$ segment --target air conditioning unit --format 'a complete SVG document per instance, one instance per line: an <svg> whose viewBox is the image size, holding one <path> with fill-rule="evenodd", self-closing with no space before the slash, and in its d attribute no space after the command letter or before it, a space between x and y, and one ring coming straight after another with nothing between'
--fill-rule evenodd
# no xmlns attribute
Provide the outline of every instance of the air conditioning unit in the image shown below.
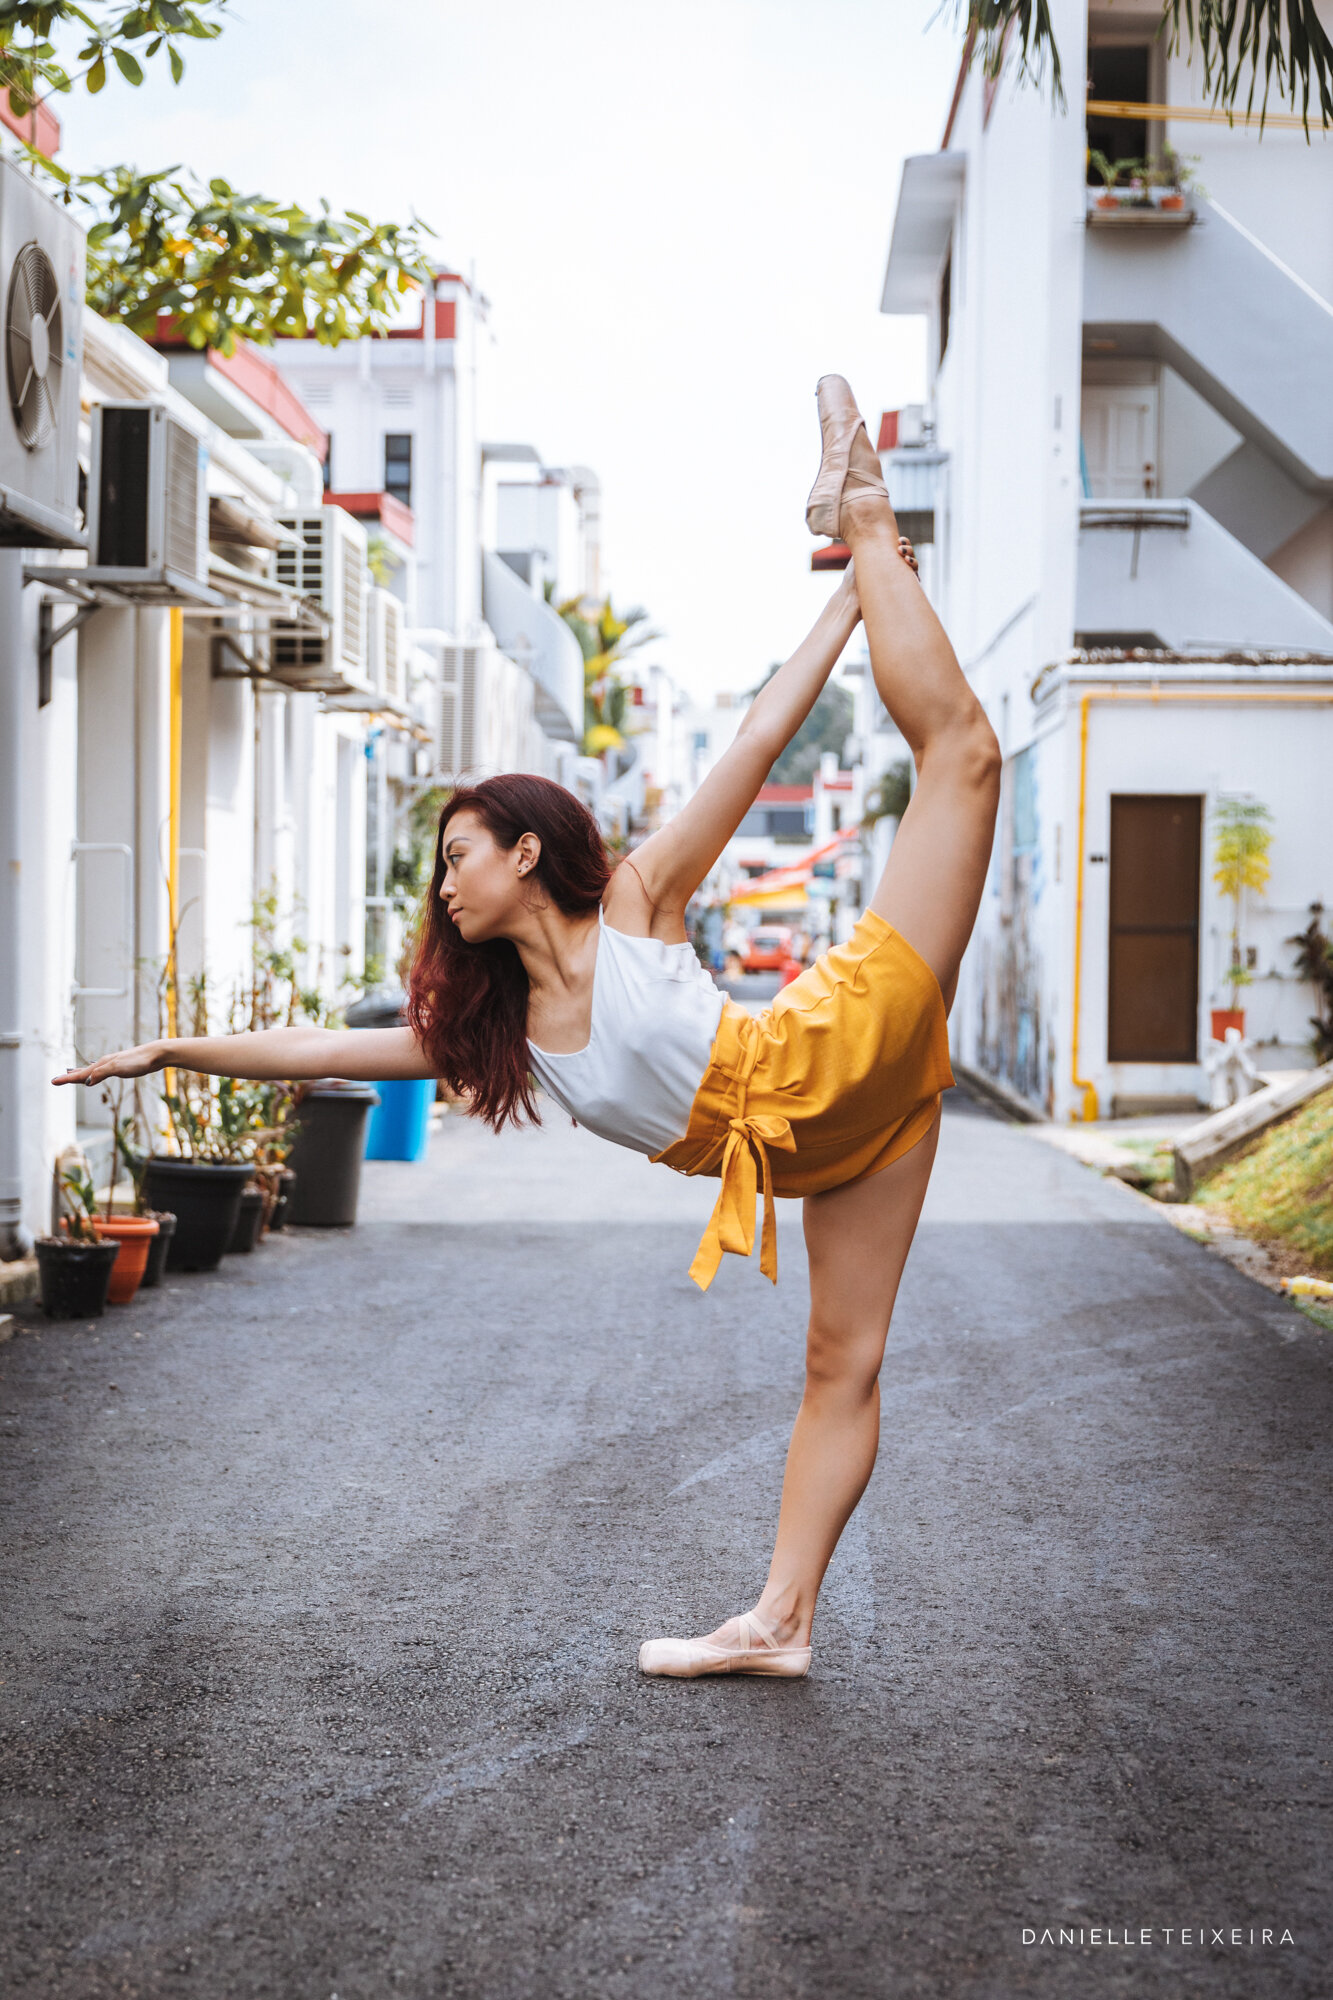
<svg viewBox="0 0 1333 2000"><path fill-rule="evenodd" d="M369 591L368 631L369 635L369 673L372 686L388 701L402 707L406 702L404 608L402 601L386 589L376 586Z"/></svg>
<svg viewBox="0 0 1333 2000"><path fill-rule="evenodd" d="M327 634L276 620L271 631L270 673L291 687L307 691L370 694L373 690L368 661L366 534L360 524L340 507L326 505L276 516L278 525L292 531L299 540L274 552L271 575L279 585L315 602L330 621Z"/></svg>
<svg viewBox="0 0 1333 2000"><path fill-rule="evenodd" d="M478 738L479 682L484 680L484 646L443 646L440 653L441 727L438 764L442 771L458 780L476 773L480 750Z"/></svg>
<svg viewBox="0 0 1333 2000"><path fill-rule="evenodd" d="M0 297L3 301L8 420L0 416L0 545L28 547L84 547L80 520L78 443L85 253L84 234L74 220L9 159L0 159Z"/></svg>
<svg viewBox="0 0 1333 2000"><path fill-rule="evenodd" d="M527 760L535 728L532 677L488 640L470 645L446 644L440 649L440 728L439 768L459 781L498 771L533 768Z"/></svg>
<svg viewBox="0 0 1333 2000"><path fill-rule="evenodd" d="M195 430L159 401L99 403L92 407L88 521L89 566L80 577L112 586L134 600L146 602L217 604L223 600L208 585L208 446Z"/></svg>

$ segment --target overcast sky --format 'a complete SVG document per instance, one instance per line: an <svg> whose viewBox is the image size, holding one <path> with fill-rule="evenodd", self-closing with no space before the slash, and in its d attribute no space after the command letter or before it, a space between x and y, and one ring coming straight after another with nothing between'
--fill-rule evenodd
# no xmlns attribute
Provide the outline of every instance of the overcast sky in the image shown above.
<svg viewBox="0 0 1333 2000"><path fill-rule="evenodd" d="M190 47L183 86L159 80L61 101L67 164L187 165L277 197L360 208L386 220L415 211L436 229L443 259L475 272L493 307L494 353L484 435L533 441L549 463L588 463L603 480L606 577L619 603L643 603L666 634L660 660L695 691L747 686L797 642L829 586L811 573L803 507L819 458L813 384L827 370L847 374L872 426L880 409L920 399L924 385L921 323L886 319L877 308L902 158L938 147L957 61L958 34L928 0L533 0L380 0L238 0L222 40Z"/></svg>

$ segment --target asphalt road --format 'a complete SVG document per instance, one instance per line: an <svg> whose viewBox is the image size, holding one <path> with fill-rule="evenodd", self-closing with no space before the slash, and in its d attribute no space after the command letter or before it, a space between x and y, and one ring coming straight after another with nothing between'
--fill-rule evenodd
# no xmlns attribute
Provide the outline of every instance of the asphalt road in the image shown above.
<svg viewBox="0 0 1333 2000"><path fill-rule="evenodd" d="M752 1600L762 1580L802 1361L803 1263L796 1205L784 1203L778 1291L732 1258L704 1299L685 1275L711 1192L568 1127L498 1141L449 1119L425 1167L372 1167L356 1232L292 1236L83 1327L29 1323L0 1354L2 1453L0 1991L14 1997L233 1996L723 2000L1328 1994L1330 1336L1190 1242L1136 1198L1012 1128L955 1103L890 1341L880 1467L830 1572L808 1682L644 1682L634 1669L642 1636L704 1629Z"/></svg>

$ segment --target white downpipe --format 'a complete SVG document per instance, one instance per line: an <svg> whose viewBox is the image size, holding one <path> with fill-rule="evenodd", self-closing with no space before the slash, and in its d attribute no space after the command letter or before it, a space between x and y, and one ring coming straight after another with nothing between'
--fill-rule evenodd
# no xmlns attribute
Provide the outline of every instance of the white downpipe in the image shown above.
<svg viewBox="0 0 1333 2000"><path fill-rule="evenodd" d="M35 666L24 656L22 611L22 550L0 549L0 1262L12 1261L30 1253L33 1240L22 1224L22 1141L21 918L22 813L21 784L25 699L36 701Z"/></svg>

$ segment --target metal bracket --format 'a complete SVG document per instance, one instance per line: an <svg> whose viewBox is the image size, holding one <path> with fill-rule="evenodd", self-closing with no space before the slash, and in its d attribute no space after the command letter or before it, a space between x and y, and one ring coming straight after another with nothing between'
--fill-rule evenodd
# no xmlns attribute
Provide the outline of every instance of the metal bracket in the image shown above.
<svg viewBox="0 0 1333 2000"><path fill-rule="evenodd" d="M52 699L52 662L54 648L88 621L100 607L97 601L83 601L67 621L57 628L53 624L55 606L52 599L44 596L40 601L38 613L38 707L43 709Z"/></svg>
<svg viewBox="0 0 1333 2000"><path fill-rule="evenodd" d="M259 663L254 654L246 650L226 627L210 633L211 675L213 679L247 680L257 684L281 686ZM229 654L241 663L239 668L222 665L223 657Z"/></svg>

